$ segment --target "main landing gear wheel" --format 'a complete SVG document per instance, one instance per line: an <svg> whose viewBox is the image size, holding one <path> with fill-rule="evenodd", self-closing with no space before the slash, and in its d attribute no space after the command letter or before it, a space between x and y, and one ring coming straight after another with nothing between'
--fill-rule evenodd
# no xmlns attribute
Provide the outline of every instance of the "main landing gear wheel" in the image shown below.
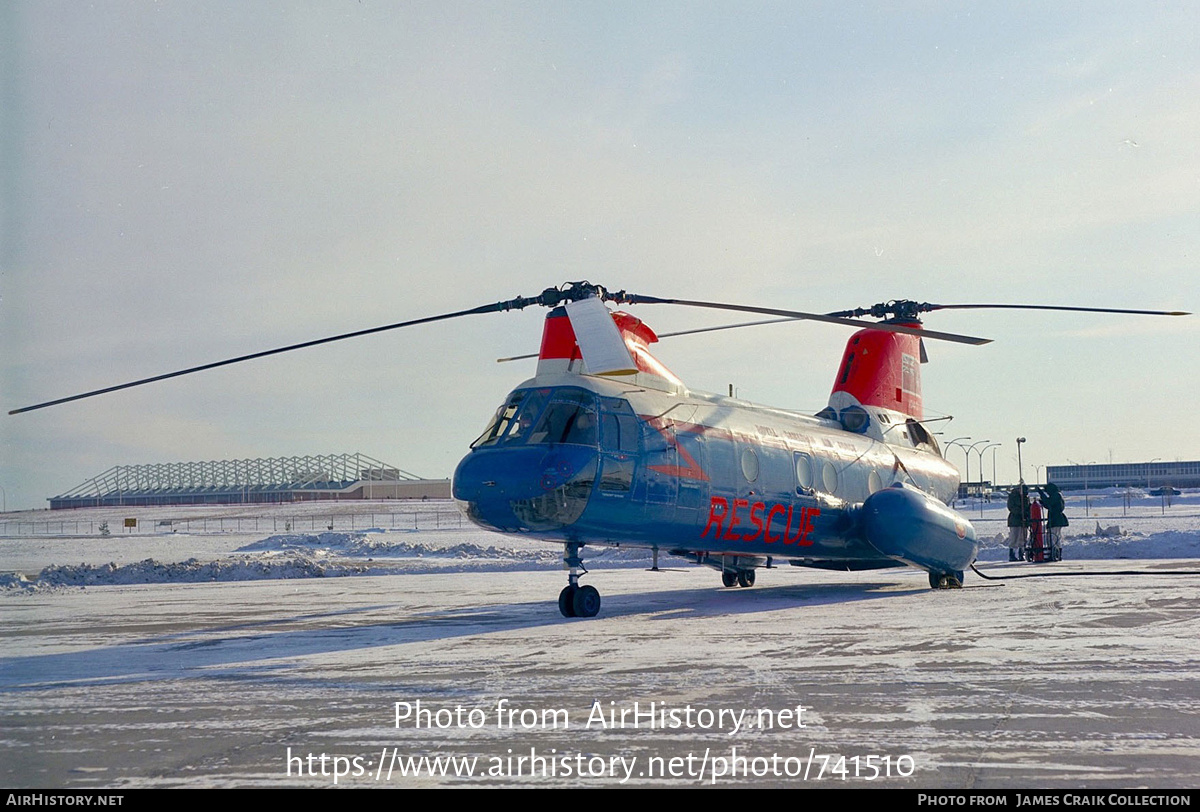
<svg viewBox="0 0 1200 812"><path fill-rule="evenodd" d="M598 614L601 604L600 593L590 585L580 586L578 582L580 575L586 572L579 554L583 544L579 542L565 542L564 547L564 561L569 571L568 584L560 593L558 599L559 610L563 617L593 617Z"/></svg>
<svg viewBox="0 0 1200 812"><path fill-rule="evenodd" d="M738 580L738 575L735 571L729 570L722 570L721 574L721 578L723 586L729 588L734 587Z"/></svg>
<svg viewBox="0 0 1200 812"><path fill-rule="evenodd" d="M578 587L573 597L573 609L576 617L593 617L598 614L601 604L601 598L599 592L593 587L589 585Z"/></svg>
<svg viewBox="0 0 1200 812"><path fill-rule="evenodd" d="M737 574L737 581L740 587L746 588L754 585L755 581L755 572L752 568L747 570L740 570Z"/></svg>
<svg viewBox="0 0 1200 812"><path fill-rule="evenodd" d="M589 585L579 586L568 584L560 593L558 600L559 611L566 618L579 617L593 617L598 614L601 604L601 598L598 590Z"/></svg>
<svg viewBox="0 0 1200 812"><path fill-rule="evenodd" d="M558 600L558 605L560 613L567 618L575 617L574 602L575 595L578 591L578 587L574 585L568 584L560 593Z"/></svg>
<svg viewBox="0 0 1200 812"><path fill-rule="evenodd" d="M958 571L947 573L936 573L932 571L928 573L929 579L930 587L934 589L957 589L962 588L963 580L963 575L962 571Z"/></svg>

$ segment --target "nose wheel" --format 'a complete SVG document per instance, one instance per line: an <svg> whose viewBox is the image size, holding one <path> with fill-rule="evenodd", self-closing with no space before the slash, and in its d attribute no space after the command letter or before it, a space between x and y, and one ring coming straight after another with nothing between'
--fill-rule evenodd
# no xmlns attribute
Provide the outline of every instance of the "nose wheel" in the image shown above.
<svg viewBox="0 0 1200 812"><path fill-rule="evenodd" d="M564 561L568 569L568 585L559 593L558 604L560 613L566 618L579 617L585 618L597 616L601 605L601 598L598 590L589 585L578 585L579 576L587 572L579 555L583 543L567 542L564 546Z"/></svg>

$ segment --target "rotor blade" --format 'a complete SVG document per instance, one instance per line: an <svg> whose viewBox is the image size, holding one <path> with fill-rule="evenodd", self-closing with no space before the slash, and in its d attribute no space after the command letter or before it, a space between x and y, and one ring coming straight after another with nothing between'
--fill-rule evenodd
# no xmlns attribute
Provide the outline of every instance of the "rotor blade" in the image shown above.
<svg viewBox="0 0 1200 812"><path fill-rule="evenodd" d="M502 363L514 361L531 359L540 357L538 353L532 353L523 355L508 357L504 357L496 359L496 363Z"/></svg>
<svg viewBox="0 0 1200 812"><path fill-rule="evenodd" d="M660 339L727 330L746 327L785 323L806 320L802 317L792 316L786 317L731 324L663 333L656 335ZM498 358L495 362L500 363L538 358L537 352L515 356ZM927 358L925 354L924 343L921 343L922 363L926 362ZM989 339L974 339L972 343L989 343ZM922 329L918 332L922 336L930 335L929 331Z"/></svg>
<svg viewBox="0 0 1200 812"><path fill-rule="evenodd" d="M531 302L522 298L510 301L486 305L470 309L371 328L308 341L249 354L184 369L45 402L9 411L10 415L18 414L172 378L268 356L360 336L463 316L520 308Z"/></svg>
<svg viewBox="0 0 1200 812"><path fill-rule="evenodd" d="M1109 313L1145 315L1184 316L1192 313L1180 311L1161 311L1151 310L1063 306L1041 305L1007 304L929 304L925 306L929 311L951 309L1017 309Z"/></svg>
<svg viewBox="0 0 1200 812"><path fill-rule="evenodd" d="M660 334L658 335L659 339L672 337L718 331L753 326L759 326L771 324L792 322L801 320L797 318L781 318L738 323L711 327L693 329Z"/></svg>
<svg viewBox="0 0 1200 812"><path fill-rule="evenodd" d="M974 345L990 344L990 339L926 330L919 327L911 327L899 324L867 322L855 319L772 308L677 299L667 299L638 295L628 295L625 300L630 303L649 304L671 304L760 314L846 325L852 327L910 334L927 338Z"/></svg>

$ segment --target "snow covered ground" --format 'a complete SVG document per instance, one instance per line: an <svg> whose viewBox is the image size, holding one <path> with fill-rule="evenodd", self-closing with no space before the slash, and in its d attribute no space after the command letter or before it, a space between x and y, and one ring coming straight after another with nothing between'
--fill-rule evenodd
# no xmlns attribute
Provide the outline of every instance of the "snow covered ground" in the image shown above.
<svg viewBox="0 0 1200 812"><path fill-rule="evenodd" d="M642 551L587 549L588 578L604 597L599 618L564 621L554 603L565 580L557 547L479 531L461 522L450 504L347 503L273 507L120 509L0 514L0 783L10 787L452 786L770 785L941 788L1194 787L1200 770L1200 586L1200 559L1200 493L1162 499L1137 492L1070 496L1064 562L1010 565L1005 559L1003 506L960 504L985 542L979 567L992 581L969 573L964 590L932 592L920 571L834 573L783 567L761 573L753 589L722 589L717 573L665 557L656 573Z"/></svg>

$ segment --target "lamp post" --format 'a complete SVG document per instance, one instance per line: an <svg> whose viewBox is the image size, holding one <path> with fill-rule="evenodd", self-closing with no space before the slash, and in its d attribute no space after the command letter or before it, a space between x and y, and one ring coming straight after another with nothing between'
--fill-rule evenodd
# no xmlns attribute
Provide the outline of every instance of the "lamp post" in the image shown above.
<svg viewBox="0 0 1200 812"><path fill-rule="evenodd" d="M1096 464L1094 460L1087 463L1081 463L1068 459L1068 461L1077 466L1083 467L1083 471L1085 484L1085 516L1090 516L1090 500L1088 490L1088 465Z"/></svg>
<svg viewBox="0 0 1200 812"><path fill-rule="evenodd" d="M989 448L993 449L993 469L994 467L993 479L990 487L995 488L995 448L999 447L1002 443L991 443L978 451L979 459L979 475L982 483L982 456ZM980 515L983 516L983 511L982 498L980 501Z"/></svg>
<svg viewBox="0 0 1200 812"><path fill-rule="evenodd" d="M1146 471L1147 491L1151 490L1151 479L1150 481L1151 473L1150 475L1151 467L1154 462L1161 460L1163 458L1153 458L1147 465Z"/></svg>
<svg viewBox="0 0 1200 812"><path fill-rule="evenodd" d="M1027 439L1023 437L1017 437L1016 440L1018 455L1019 482L1023 482L1023 470L1021 452L1021 446Z"/></svg>
<svg viewBox="0 0 1200 812"><path fill-rule="evenodd" d="M968 436L956 438L946 443L945 445L947 449L952 446L957 445L962 441L972 439Z"/></svg>
<svg viewBox="0 0 1200 812"><path fill-rule="evenodd" d="M965 437L956 438L947 443L946 446L947 449L952 446L959 445L961 441L972 439L968 436L963 436ZM965 452L965 446L959 446L964 448ZM947 456L949 452L947 451ZM948 455L947 459L948 460Z"/></svg>
<svg viewBox="0 0 1200 812"><path fill-rule="evenodd" d="M973 452L977 445L984 445L990 442L990 438L974 442L967 450L966 448L967 464L967 491L969 496L969 487L970 483L969 470L969 456L971 452ZM981 480L982 478L982 463L980 460L980 472L979 474Z"/></svg>

